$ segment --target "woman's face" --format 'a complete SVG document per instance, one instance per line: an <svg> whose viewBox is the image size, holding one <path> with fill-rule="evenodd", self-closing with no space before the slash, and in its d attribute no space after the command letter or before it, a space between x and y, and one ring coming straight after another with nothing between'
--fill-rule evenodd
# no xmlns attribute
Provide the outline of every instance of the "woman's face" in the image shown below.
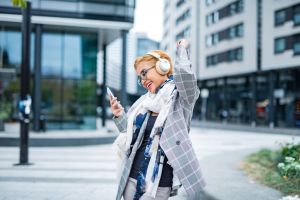
<svg viewBox="0 0 300 200"><path fill-rule="evenodd" d="M136 70L137 75L141 77L141 82L142 86L152 93L155 93L157 89L164 81L168 79L167 75L161 75L157 72L155 68L155 64L152 62L146 62L146 61L138 64Z"/></svg>

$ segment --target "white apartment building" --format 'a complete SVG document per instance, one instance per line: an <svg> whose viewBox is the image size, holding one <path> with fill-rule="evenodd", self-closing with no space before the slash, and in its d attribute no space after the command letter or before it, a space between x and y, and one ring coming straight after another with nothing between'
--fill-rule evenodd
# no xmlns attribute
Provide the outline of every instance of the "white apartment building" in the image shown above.
<svg viewBox="0 0 300 200"><path fill-rule="evenodd" d="M192 65L197 66L199 65L199 58L196 53L199 47L195 44L199 43L196 37L199 29L197 22L199 18L199 12L195 8L199 7L198 0L174 0L176 1L165 0L164 3L164 10L163 8L164 16L163 26L164 28L163 37L161 43L161 49L166 51L170 55L174 63L175 61L176 45L176 41L182 38L187 38L190 42L190 50ZM197 67L193 67L196 73Z"/></svg>
<svg viewBox="0 0 300 200"><path fill-rule="evenodd" d="M164 35L161 47L174 55L176 35L188 26L191 32L187 35L182 35L191 41L191 56L194 68L198 78L198 85L203 94L196 103L194 110L194 117L214 121L224 121L230 123L247 124L255 126L259 125L272 127L276 126L283 127L300 127L300 25L300 0L185 0L165 1L164 18ZM185 20L180 21L180 16L189 8L191 15ZM180 23L175 23L179 19Z"/></svg>
<svg viewBox="0 0 300 200"><path fill-rule="evenodd" d="M256 60L257 42L255 42L257 38L257 1L249 0L220 0L218 1L201 1L200 8L201 17L200 24L200 43L198 44L200 47L200 72L199 76L200 80L203 80L228 76L247 73L256 71Z"/></svg>
<svg viewBox="0 0 300 200"><path fill-rule="evenodd" d="M296 56L300 54L300 1L294 0L276 1L263 1L262 6L264 8L266 8L262 14L262 22L264 25L262 28L262 43L263 49L267 49L262 51L262 70L280 69L284 68L299 67L300 63L300 56Z"/></svg>

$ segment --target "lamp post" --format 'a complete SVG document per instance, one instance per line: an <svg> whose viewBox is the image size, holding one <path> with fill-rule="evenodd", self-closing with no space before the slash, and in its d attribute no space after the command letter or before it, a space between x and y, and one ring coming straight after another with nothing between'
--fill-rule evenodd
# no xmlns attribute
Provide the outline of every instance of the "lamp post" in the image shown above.
<svg viewBox="0 0 300 200"><path fill-rule="evenodd" d="M29 136L30 115L31 109L30 83L30 45L31 23L31 2L22 0L12 0L12 3L22 9L22 55L20 83L20 100L19 105L20 127L20 146L19 163L16 165L26 165L30 164L28 161Z"/></svg>

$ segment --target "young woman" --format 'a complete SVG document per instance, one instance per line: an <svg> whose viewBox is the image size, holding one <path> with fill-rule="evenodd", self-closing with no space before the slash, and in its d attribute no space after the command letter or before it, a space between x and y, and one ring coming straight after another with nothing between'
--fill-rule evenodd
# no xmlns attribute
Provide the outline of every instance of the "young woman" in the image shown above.
<svg viewBox="0 0 300 200"><path fill-rule="evenodd" d="M134 65L138 78L139 83L149 91L140 97L130 108L126 113L116 98L110 98L111 109L114 116L113 119L121 134L115 142L121 149L123 160L121 167L121 176L119 182L116 200L120 200L123 196L124 200L151 200L155 199L160 200L166 200L171 196L176 195L178 189L182 184L186 191L189 199L196 199L205 184L200 169L199 163L188 135L190 128L190 123L195 102L199 95L199 91L194 73L193 73L187 51L188 44L186 40L182 39L177 42L177 48L175 68L174 69L170 58L164 51L156 50L148 53L136 59Z"/></svg>

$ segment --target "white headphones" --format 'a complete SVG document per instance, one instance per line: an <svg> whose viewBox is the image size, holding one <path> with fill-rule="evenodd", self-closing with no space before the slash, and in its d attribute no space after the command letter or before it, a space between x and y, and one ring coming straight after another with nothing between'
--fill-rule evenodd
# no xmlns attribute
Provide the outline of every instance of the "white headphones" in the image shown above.
<svg viewBox="0 0 300 200"><path fill-rule="evenodd" d="M163 58L161 58L159 54L155 52L150 52L146 53L146 55L150 55L158 59L158 61L156 63L155 67L157 72L162 75L166 75L170 70L171 66L168 60Z"/></svg>

